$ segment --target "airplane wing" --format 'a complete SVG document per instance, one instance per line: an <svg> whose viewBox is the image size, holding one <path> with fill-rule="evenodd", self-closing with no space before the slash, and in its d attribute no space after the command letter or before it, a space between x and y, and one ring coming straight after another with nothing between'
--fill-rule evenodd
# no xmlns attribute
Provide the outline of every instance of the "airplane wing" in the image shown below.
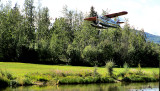
<svg viewBox="0 0 160 91"><path fill-rule="evenodd" d="M124 11L116 13L105 15L103 15L109 18L111 18L123 15L128 14L128 12L127 11Z"/></svg>
<svg viewBox="0 0 160 91"><path fill-rule="evenodd" d="M92 21L96 21L96 17L88 17L90 18L86 18L83 20Z"/></svg>

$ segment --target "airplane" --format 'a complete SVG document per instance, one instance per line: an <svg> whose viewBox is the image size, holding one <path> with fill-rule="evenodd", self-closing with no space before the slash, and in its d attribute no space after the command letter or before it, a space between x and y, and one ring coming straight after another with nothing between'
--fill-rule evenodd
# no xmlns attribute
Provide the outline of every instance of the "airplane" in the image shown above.
<svg viewBox="0 0 160 91"><path fill-rule="evenodd" d="M123 15L128 14L128 12L127 11L123 11L121 12L115 13L102 16L98 16L86 18L83 20L92 21L94 22L90 24L93 25L91 26L101 29L107 29L108 27L117 28L119 28L116 26L120 26L121 23L125 23L124 22L120 22L118 18L117 21L112 20L111 18L117 17Z"/></svg>

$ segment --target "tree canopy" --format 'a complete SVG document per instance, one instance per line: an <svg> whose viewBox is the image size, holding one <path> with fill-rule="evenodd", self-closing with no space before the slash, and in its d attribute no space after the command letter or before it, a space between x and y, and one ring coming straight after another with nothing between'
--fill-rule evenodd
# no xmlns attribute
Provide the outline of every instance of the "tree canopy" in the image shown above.
<svg viewBox="0 0 160 91"><path fill-rule="evenodd" d="M83 20L85 16L83 12L78 11L74 10L68 10L67 6L63 7L63 11L64 17L56 18L52 24L50 20L49 9L46 7L34 7L34 0L24 0L24 8L22 12L16 3L12 9L9 4L1 5L0 10L0 61L4 61L4 62L8 61L27 62L33 63L56 64L67 64L71 65L94 66L104 66L108 60L113 60L118 67L122 67L124 63L128 63L131 66L137 66L140 62L141 66L150 67L158 67L160 60L160 46L157 44L152 42L146 41L146 36L144 30L137 31L136 29L130 26L128 22L125 23L124 27L120 28L97 29L91 26L89 22ZM87 16L93 16L91 17L97 16L97 13L92 5L90 12ZM107 14L109 12L103 10L103 14ZM38 11L35 9L38 8Z"/></svg>

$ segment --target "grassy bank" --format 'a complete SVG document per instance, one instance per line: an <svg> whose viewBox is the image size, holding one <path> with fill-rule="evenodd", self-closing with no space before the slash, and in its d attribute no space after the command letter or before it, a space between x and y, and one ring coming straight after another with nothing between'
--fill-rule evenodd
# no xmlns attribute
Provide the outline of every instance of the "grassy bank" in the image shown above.
<svg viewBox="0 0 160 91"><path fill-rule="evenodd" d="M142 69L134 68L129 68L127 71L123 68L114 68L113 71L113 76L111 77L109 76L107 71L106 68L100 67L89 67L73 66L69 66L51 65L31 64L27 63L23 63L7 62L0 62L0 83L4 83L8 85L30 85L34 84L41 85L46 85L65 84L77 84L81 83L83 84L88 83L92 83L119 82L123 81L126 82L147 82L158 81L159 79L159 68L140 68Z"/></svg>

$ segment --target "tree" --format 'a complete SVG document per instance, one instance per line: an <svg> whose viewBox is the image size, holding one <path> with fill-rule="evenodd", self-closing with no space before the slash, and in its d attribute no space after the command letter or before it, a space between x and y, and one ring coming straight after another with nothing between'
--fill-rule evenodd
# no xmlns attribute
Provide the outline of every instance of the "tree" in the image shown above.
<svg viewBox="0 0 160 91"><path fill-rule="evenodd" d="M89 17L93 17L97 16L97 12L96 12L94 7L92 6L91 5Z"/></svg>
<svg viewBox="0 0 160 91"><path fill-rule="evenodd" d="M98 16L97 12L96 12L94 7L92 5L91 7L89 17L97 17ZM92 22L96 24L98 22L94 21Z"/></svg>
<svg viewBox="0 0 160 91"><path fill-rule="evenodd" d="M35 35L35 10L34 10L35 8L33 4L35 2L32 0L25 0L24 5L24 11L22 24L21 31L21 36L20 41L21 39L20 43L21 41L20 45L19 60L21 60L23 62L36 62L38 59L38 54L37 50L35 50L36 45L34 44L36 44L35 41L36 36Z"/></svg>
<svg viewBox="0 0 160 91"><path fill-rule="evenodd" d="M66 6L63 7L63 12L66 24L67 24L66 27L66 31L68 31L69 35L68 35L71 41L73 41L75 37L75 33L76 31L80 31L81 30L81 26L83 21L83 13L82 12L78 13L78 11L68 10L68 7Z"/></svg>
<svg viewBox="0 0 160 91"><path fill-rule="evenodd" d="M25 15L24 19L25 17L24 24L25 29L24 27L25 34L27 38L27 40L26 41L30 44L32 45L33 42L33 46L34 48L35 36L35 29L34 22L35 18L34 9L35 7L33 5L34 1L32 0L25 0L24 7L25 7L24 12L25 10Z"/></svg>
<svg viewBox="0 0 160 91"><path fill-rule="evenodd" d="M19 47L20 31L22 21L22 17L21 15L17 4L16 3L14 8L13 6L13 9L8 10L8 13L4 14L1 15L4 17L1 17L2 22L1 25L2 32L1 33L1 37L2 39L0 41L2 45L0 45L1 46L0 48L2 52L3 56L3 59L9 61L17 61L18 59Z"/></svg>
<svg viewBox="0 0 160 91"><path fill-rule="evenodd" d="M66 63L67 59L67 53L66 53L68 46L70 42L69 33L70 32L66 31L67 29L66 25L68 24L66 23L64 18L60 18L56 19L56 20L53 26L54 27L54 31L52 35L52 37L50 43L50 48L52 53L55 54L57 55L55 55L57 59L55 60L57 60L60 61L58 60L65 61Z"/></svg>
<svg viewBox="0 0 160 91"><path fill-rule="evenodd" d="M50 19L49 15L49 11L47 7L43 8L43 10L38 12L38 20L37 24L38 22L37 33L36 31L38 46L44 45L40 43L42 39L43 40L46 40L46 43L47 41L48 43L51 38L51 34L52 34L49 28L50 24L50 20L49 17Z"/></svg>

